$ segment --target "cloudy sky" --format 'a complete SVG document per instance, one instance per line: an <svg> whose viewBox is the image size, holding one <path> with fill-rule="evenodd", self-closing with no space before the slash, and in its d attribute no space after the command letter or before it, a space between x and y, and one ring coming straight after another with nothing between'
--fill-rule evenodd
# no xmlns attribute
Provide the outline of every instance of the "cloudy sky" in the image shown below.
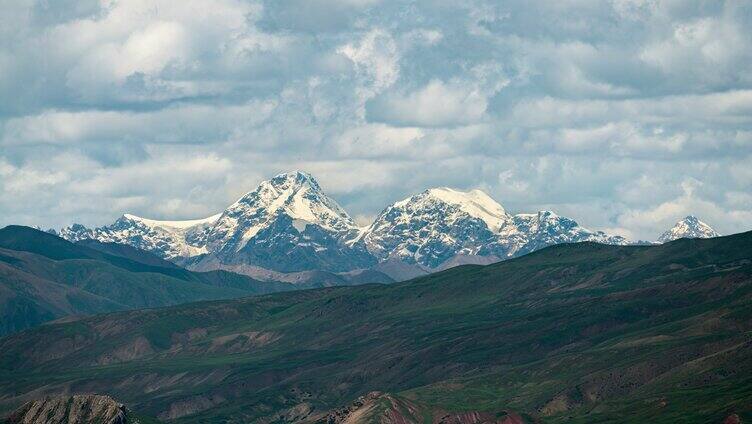
<svg viewBox="0 0 752 424"><path fill-rule="evenodd" d="M550 209L590 227L650 240L678 219L692 212L724 234L752 229L752 2L641 0L546 1L240 0L36 0L0 0L0 225L15 223L55 228L75 221L94 226L109 223L125 212L158 219L196 218L216 213L264 179L286 170L303 169L313 174L329 194L364 224L387 204L433 186L484 189L513 213Z"/></svg>

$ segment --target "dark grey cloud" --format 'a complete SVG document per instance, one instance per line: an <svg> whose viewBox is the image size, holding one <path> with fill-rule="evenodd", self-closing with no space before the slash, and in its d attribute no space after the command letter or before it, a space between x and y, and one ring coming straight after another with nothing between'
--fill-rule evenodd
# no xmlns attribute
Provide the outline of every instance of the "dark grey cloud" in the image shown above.
<svg viewBox="0 0 752 424"><path fill-rule="evenodd" d="M284 170L305 169L317 176L325 188L362 222L377 214L384 205L432 186L482 188L514 213L549 208L594 227L640 238L653 238L679 217L694 212L726 234L751 228L752 211L752 4L733 1L456 1L328 0L300 1L190 0L184 1L0 0L0 127L0 225L15 223L57 227L74 221L102 225L125 211L156 218L193 218L217 212L265 178Z"/></svg>

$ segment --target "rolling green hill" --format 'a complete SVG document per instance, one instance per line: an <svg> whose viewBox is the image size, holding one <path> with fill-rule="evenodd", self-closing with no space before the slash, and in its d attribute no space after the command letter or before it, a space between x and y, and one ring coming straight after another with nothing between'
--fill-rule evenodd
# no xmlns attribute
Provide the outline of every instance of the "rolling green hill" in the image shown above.
<svg viewBox="0 0 752 424"><path fill-rule="evenodd" d="M27 227L9 226L0 230L0 335L22 330L52 320L73 315L84 315L122 310L172 305L200 300L233 298L292 289L292 285L284 283L262 282L224 271L215 271L203 273L190 272L139 250L125 246L103 244L96 246L73 244L53 235Z"/></svg>
<svg viewBox="0 0 752 424"><path fill-rule="evenodd" d="M463 266L405 283L310 290L101 315L69 323L47 325L0 339L0 409L6 411L44 394L87 392L106 393L147 414L181 422L302 422L322 419L326 422L551 422L720 423L733 413L748 421L752 413L752 233L702 240L680 240L660 246L621 247L584 243L551 247L520 258L488 266Z"/></svg>

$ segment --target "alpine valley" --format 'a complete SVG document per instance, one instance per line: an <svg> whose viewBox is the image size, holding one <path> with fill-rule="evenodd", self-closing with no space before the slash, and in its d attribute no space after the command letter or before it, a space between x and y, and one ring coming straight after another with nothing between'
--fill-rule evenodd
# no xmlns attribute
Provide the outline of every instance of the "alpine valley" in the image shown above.
<svg viewBox="0 0 752 424"><path fill-rule="evenodd" d="M149 252L193 271L228 270L266 281L315 282L325 285L400 281L463 264L486 264L520 256L550 245L588 241L614 245L633 244L625 238L587 229L571 219L559 216L551 211L511 215L497 202L480 190L460 191L447 188L430 189L386 207L368 227L360 227L336 201L325 194L315 179L308 173L296 171L278 175L264 182L222 212L207 218L187 221L159 221L126 214L110 225L91 229L77 223L52 233L73 242L90 239L106 243L126 244ZM695 217L687 217L660 238L660 242L686 237L711 237L719 235Z"/></svg>

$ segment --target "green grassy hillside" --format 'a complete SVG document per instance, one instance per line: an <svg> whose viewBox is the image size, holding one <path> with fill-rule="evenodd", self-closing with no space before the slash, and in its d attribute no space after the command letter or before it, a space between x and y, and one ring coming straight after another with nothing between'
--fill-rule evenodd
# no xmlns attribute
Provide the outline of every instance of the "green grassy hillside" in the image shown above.
<svg viewBox="0 0 752 424"><path fill-rule="evenodd" d="M590 244L560 245L496 265L459 267L405 283L311 290L102 315L70 323L48 325L0 339L0 408L7 410L42 394L85 391L108 394L147 414L183 422L308 421L376 389L391 395L373 403L374 416L409 416L411 421L438 422L446 414L479 411L479 416L549 422L720 422L733 412L748 420L752 411L752 233L706 240L681 240L661 246L623 247Z"/></svg>
<svg viewBox="0 0 752 424"><path fill-rule="evenodd" d="M223 271L200 273L188 271L153 257L148 253L115 245L106 245L97 249L68 242L53 235L26 227L10 226L0 229L0 335L29 328L51 320L72 315L84 315L122 310L172 305L200 300L233 298L292 289L292 285L284 283L264 282Z"/></svg>

